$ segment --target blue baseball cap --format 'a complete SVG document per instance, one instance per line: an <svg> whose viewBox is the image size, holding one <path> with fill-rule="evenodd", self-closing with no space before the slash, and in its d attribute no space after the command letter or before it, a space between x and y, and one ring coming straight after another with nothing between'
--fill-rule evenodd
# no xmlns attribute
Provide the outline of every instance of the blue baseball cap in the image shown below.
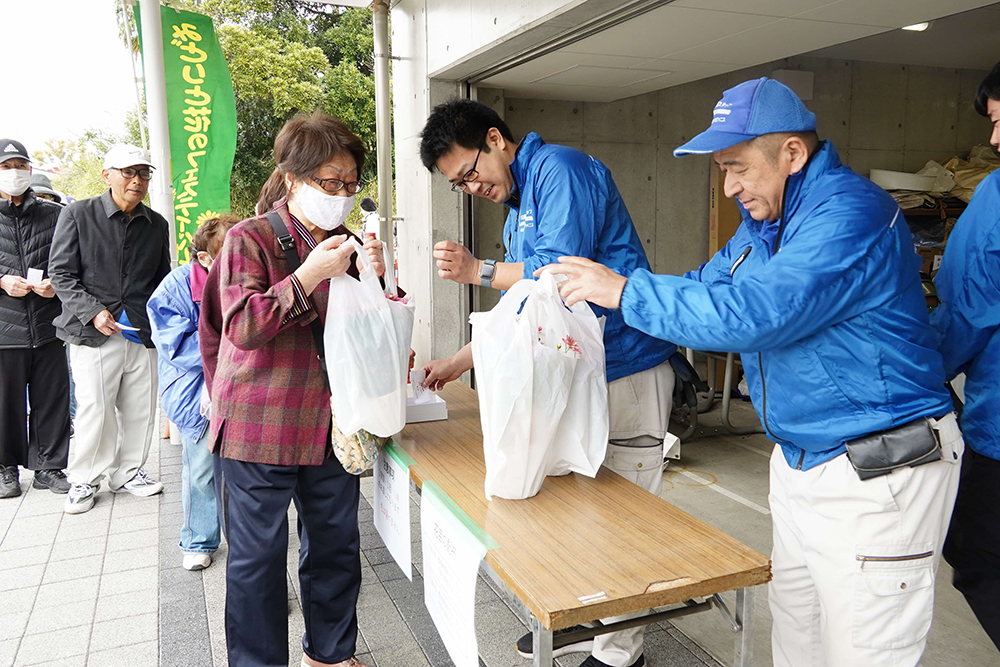
<svg viewBox="0 0 1000 667"><path fill-rule="evenodd" d="M742 83L724 92L723 97L714 107L712 122L709 128L672 152L675 157L693 154L710 154L769 133L816 131L815 114L808 110L793 91L778 81L763 77Z"/></svg>

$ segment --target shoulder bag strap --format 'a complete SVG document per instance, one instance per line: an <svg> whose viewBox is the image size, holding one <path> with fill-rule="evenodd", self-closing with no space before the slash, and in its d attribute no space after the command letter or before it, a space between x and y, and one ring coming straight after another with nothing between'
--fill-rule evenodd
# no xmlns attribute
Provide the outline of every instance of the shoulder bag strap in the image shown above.
<svg viewBox="0 0 1000 667"><path fill-rule="evenodd" d="M300 265L300 259L296 250L294 241L280 215L275 211L271 211L266 216L276 235L280 247L285 254L291 272L295 271ZM317 350L317 354L323 373L324 382L329 390L329 380L326 367L323 338L323 326L316 310L318 316L309 323ZM315 311L316 305L309 296L310 302Z"/></svg>

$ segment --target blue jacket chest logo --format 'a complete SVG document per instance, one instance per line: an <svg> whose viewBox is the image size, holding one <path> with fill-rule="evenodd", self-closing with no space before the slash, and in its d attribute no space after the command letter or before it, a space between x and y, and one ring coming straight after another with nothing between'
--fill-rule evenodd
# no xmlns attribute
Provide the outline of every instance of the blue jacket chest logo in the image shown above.
<svg viewBox="0 0 1000 667"><path fill-rule="evenodd" d="M528 208L522 213L521 213L518 219L518 231L521 232L528 228L533 228L535 224L534 220L533 209Z"/></svg>

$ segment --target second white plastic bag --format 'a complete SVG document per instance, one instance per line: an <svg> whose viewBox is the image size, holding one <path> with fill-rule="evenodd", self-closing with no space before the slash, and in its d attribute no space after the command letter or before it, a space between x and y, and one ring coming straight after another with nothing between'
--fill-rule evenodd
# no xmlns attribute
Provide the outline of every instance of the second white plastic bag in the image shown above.
<svg viewBox="0 0 1000 667"><path fill-rule="evenodd" d="M364 250L353 238L346 242L354 245L364 268L358 281L346 274L331 279L327 316L324 331L324 348L331 389L331 404L339 430L349 436L362 429L376 436L388 437L400 432L405 424L406 382L415 306L411 298L406 303L387 297L395 295L395 281L389 274L392 268L387 265L386 291L381 285Z"/></svg>
<svg viewBox="0 0 1000 667"><path fill-rule="evenodd" d="M608 408L604 350L601 325L586 302L567 307L559 295L555 277L545 273L537 280L522 280L514 285L491 311L469 316L473 327L473 353L483 434L486 469L485 490L487 498L523 499L537 494L546 476L575 472L593 477L604 460L608 437Z"/></svg>

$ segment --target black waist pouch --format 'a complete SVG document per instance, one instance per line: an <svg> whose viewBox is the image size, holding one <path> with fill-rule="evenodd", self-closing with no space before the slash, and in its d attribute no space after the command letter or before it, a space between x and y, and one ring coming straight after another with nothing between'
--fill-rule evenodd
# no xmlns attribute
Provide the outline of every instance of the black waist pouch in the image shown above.
<svg viewBox="0 0 1000 667"><path fill-rule="evenodd" d="M892 429L871 434L846 442L847 454L860 479L865 480L887 474L898 468L909 466L913 467L940 460L942 453L938 432L932 428L929 419L923 418Z"/></svg>

